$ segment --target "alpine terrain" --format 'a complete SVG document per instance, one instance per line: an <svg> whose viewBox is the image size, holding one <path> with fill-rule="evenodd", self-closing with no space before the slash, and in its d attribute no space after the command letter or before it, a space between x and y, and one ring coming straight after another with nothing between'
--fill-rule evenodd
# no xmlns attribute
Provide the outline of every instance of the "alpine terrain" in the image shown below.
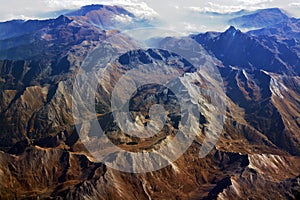
<svg viewBox="0 0 300 200"><path fill-rule="evenodd" d="M15 20L0 23L0 199L173 199L300 199L300 19L292 18L279 8L260 10L231 19L227 30L223 32L212 32L193 34L185 37L161 35L151 39L151 47L144 48L133 36L122 31L128 29L152 27L151 21L141 18L119 6L91 5L48 20ZM134 91L127 105L129 109L129 119L140 127L157 128L157 133L140 137L131 131L126 132L117 121L112 102L118 82L125 76L138 69L144 74L151 74L151 83L148 76L136 76L136 82L145 83ZM86 123L84 116L90 117L101 126L105 139L126 153L119 154L109 148L91 131L92 123ZM159 105L165 117L163 126L149 119L160 117L151 115L152 105ZM160 160L144 166L136 155L150 155L149 152L158 154ZM125 80L116 102L120 102L133 83ZM103 163L94 153L103 149L109 152ZM159 84L173 75L177 75L171 84ZM169 164L156 170L142 171L165 163ZM175 159L161 152L166 146ZM190 145L180 154L185 141L190 141ZM199 152L207 148L209 155L199 156ZM127 170L117 170L127 164L132 163ZM184 126L184 133L192 134L193 139L181 134ZM121 118L126 125L131 123L127 118ZM89 101L95 106L85 107ZM197 126L189 124L190 118ZM250 31L240 31L246 27ZM84 112L77 112L80 107ZM175 143L177 137L181 142ZM206 70L207 65L212 71Z"/></svg>

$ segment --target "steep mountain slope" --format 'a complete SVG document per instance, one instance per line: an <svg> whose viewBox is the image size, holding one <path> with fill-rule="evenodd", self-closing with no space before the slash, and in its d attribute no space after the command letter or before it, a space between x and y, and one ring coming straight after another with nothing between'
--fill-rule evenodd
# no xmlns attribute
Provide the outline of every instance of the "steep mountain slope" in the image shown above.
<svg viewBox="0 0 300 200"><path fill-rule="evenodd" d="M261 29L251 31L248 33L255 35L260 36L264 35L276 37L278 39L283 39L281 40L288 39L295 39L299 40L299 34L300 30L299 28L300 24L300 20L292 18L285 21L275 24L274 25L265 27Z"/></svg>
<svg viewBox="0 0 300 200"><path fill-rule="evenodd" d="M296 51L286 44L283 44L279 41L273 40L267 37L263 38L254 37L250 35L243 33L239 30L235 29L234 27L230 27L228 30L223 33L208 33L192 36L194 39L206 48L207 51L211 52L227 66L231 66L246 69L261 69L269 72L273 72L281 74L299 74L299 65L300 61Z"/></svg>
<svg viewBox="0 0 300 200"><path fill-rule="evenodd" d="M231 69L221 68L220 71L225 80L228 96L235 104L244 109L244 119L253 127L258 131L266 136L272 143L288 152L295 155L299 155L300 151L299 146L300 139L299 134L299 124L297 124L297 120L299 117L298 107L299 91L299 77L291 77L279 75L258 70L251 71L247 70Z"/></svg>
<svg viewBox="0 0 300 200"><path fill-rule="evenodd" d="M72 19L64 16L61 16L54 20L49 20L52 22L46 24L39 29L35 30L31 33L26 34L16 37L14 37L0 41L0 45L1 59L18 60L31 60L39 58L44 57L49 60L65 54L69 51L71 47L91 40L96 41L100 39L101 35L105 35L105 31L97 29L92 26L83 25Z"/></svg>
<svg viewBox="0 0 300 200"><path fill-rule="evenodd" d="M292 121L298 118L299 114L293 113L294 117L289 117L291 120L285 120L283 116L288 116L291 111L289 104L297 107L298 103L298 94L299 82L298 77L293 74L299 74L300 59L295 48L271 36L255 36L252 34L247 34L235 29L234 27L230 27L225 33L208 33L192 36L196 41L203 45L204 48L218 58L226 66L220 68L221 75L223 76L227 85L227 94L233 102L245 110L245 120L257 130L266 135L275 144L293 154L299 154L299 132L299 126L295 124L291 126ZM292 97L286 97L287 93ZM285 83L289 83L286 87Z"/></svg>
<svg viewBox="0 0 300 200"><path fill-rule="evenodd" d="M300 52L299 44L300 38L300 20L298 19L291 19L289 20L272 26L257 30L250 31L248 34L253 35L259 37L263 41L267 41L270 43L274 43L274 41L279 42L282 44L287 46L296 53L299 58ZM271 38L269 39L265 39L266 37Z"/></svg>
<svg viewBox="0 0 300 200"><path fill-rule="evenodd" d="M188 40L184 38L169 38L157 39L158 48L146 49L136 48L135 40L114 30L102 30L115 23L110 16L135 17L122 8L92 5L53 20L34 22L42 26L21 23L21 28L12 37L2 36L1 44L0 81L0 199L7 199L258 199L298 199L300 192L299 176L300 172L300 103L299 52L296 47L268 35L258 36L243 33L232 27L223 33L208 33L192 36L200 45L191 52ZM198 128L189 131L196 135L191 145L183 155L168 167L152 172L138 174L121 172L107 165L117 159L133 161L134 157L120 157L112 155L106 164L99 162L87 148L86 141L91 141L96 136L89 133L82 136L81 132L89 129L73 117L73 99L77 93L73 91L76 75L85 72L89 72L88 80L93 80L94 75L101 71L94 100L97 120L103 128L106 135L113 144L129 152L144 152L154 151L173 141L184 117L180 117L180 99L173 92L158 84L148 84L138 88L132 96L129 103L131 116L140 124L147 126L149 122L149 108L154 104L163 103L166 115L166 124L159 133L149 138L140 138L124 133L117 124L112 112L111 97L115 86L122 76L139 67L150 74L152 68L159 66L159 77L151 76L158 82L176 71L179 75L173 87L179 89L186 85L182 98L192 94L191 104L201 103ZM204 92L208 87L215 88L220 100L226 102L226 120L218 142L210 153L204 158L199 157L205 138L216 133L207 131L213 121L211 103L212 99ZM191 63L195 60L205 67L206 60L220 71L221 80L212 72L199 71L200 67ZM95 60L86 58L103 54L109 55ZM86 93L91 92L86 85L82 85L81 90ZM85 105L89 98L82 98L78 105ZM173 146L171 151L176 153L181 146ZM225 92L218 87L224 83ZM123 85L124 90L129 89L129 85ZM110 58L112 51L116 57ZM110 65L104 64L109 59ZM81 126L80 132L75 127ZM147 78L139 77L142 81Z"/></svg>

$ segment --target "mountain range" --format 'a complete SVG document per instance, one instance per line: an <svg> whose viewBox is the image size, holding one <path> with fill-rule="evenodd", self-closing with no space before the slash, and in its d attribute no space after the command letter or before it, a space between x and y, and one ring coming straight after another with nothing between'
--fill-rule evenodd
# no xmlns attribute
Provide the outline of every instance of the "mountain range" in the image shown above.
<svg viewBox="0 0 300 200"><path fill-rule="evenodd" d="M281 23L281 22L285 22L289 20L289 16L283 11L278 8L272 8L268 9L263 9L255 11L251 13L244 14L242 15L229 20L229 23L237 27L243 28L247 28L251 29L256 28L262 28L275 25Z"/></svg>
<svg viewBox="0 0 300 200"><path fill-rule="evenodd" d="M228 22L233 24L224 32L209 32L190 35L186 39L178 37L162 37L153 39L159 48L129 50L123 44L135 46L134 38L120 32L127 29L153 26L150 22L139 18L122 7L116 6L90 5L54 19L21 21L17 20L0 23L0 199L300 199L300 43L300 19L290 17L279 9L260 10L249 13L241 12ZM174 93L157 84L150 84L137 89L130 102L131 115L140 123L146 126L148 122L147 112L150 106L162 101L167 113L165 128L153 137L144 139L131 136L123 132L115 122L110 102L114 87L121 77L137 66L145 66L149 65L160 66L158 81L167 76L171 69L179 73L180 77L175 84L179 88L185 85L189 85L183 92L194 95L203 107L199 120L199 129L191 145L181 157L165 168L152 172L136 174L122 172L111 168L93 157L84 145L87 138L82 138L75 127L83 124L77 124L72 113L73 86L77 75L83 71L94 72L99 69L105 72L97 87L95 98L97 120L102 126L106 135L113 144L128 151L150 152L160 148L174 138L180 126L181 117L179 100ZM204 158L198 157L206 135L210 133L205 129L213 124L211 115L205 110L210 108L211 100L199 92L208 87L216 87L221 81L224 85L224 91L218 90L220 99L226 103L226 117L222 133L213 150ZM221 80L217 79L212 73L198 73L199 66L195 66L185 57L193 55L182 55L163 48L167 46L184 49L190 40L198 44L199 61L208 60L219 71ZM96 51L100 44L101 50L108 52L118 52L116 57L107 66L100 62L86 68L87 57ZM134 157L120 158L113 156L109 159L134 160ZM252 28L247 32L242 32L239 28ZM177 152L177 147L173 147L172 152Z"/></svg>

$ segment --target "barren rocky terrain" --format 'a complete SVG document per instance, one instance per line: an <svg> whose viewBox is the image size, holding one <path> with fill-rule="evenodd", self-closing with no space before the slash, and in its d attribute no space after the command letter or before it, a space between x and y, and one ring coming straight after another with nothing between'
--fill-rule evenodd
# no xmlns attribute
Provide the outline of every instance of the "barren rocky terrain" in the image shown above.
<svg viewBox="0 0 300 200"><path fill-rule="evenodd" d="M270 27L254 32L244 33L231 26L225 33L210 32L191 36L187 38L156 38L157 48L135 49L134 39L117 30L118 26L127 27L112 20L113 16L128 16L134 19L136 24L146 22L135 19L134 15L120 7L98 6L90 6L64 16L49 20L20 22L13 21L0 24L0 28L14 26L27 27L14 30L14 34L2 32L0 38L0 199L300 199L300 79L299 38L275 38L269 34ZM84 71L92 74L101 73L94 98L96 115L95 120L100 124L108 139L116 146L127 152L156 152L175 139L184 120L182 102L188 94L193 98L188 105L200 104L197 127L186 130L195 136L185 153L173 162L164 157L169 165L156 171L141 173L122 172L114 169L114 162L130 160L137 163L134 156L123 157L111 152L104 162L100 162L87 147L87 139L91 144L97 136L91 134L81 119L74 118L74 99L77 93L72 90L77 76ZM184 99L179 99L170 89L158 84L147 84L135 91L129 103L130 113L135 122L146 127L149 122L148 110L153 104L162 104L165 110L166 122L161 130L150 138L140 138L125 133L116 123L111 106L111 100L114 88L121 77L133 69L149 65L161 67L157 72L159 76L151 78L159 83L175 71L179 75L173 85L182 92ZM205 138L218 133L212 127L220 127L213 117L212 99L205 95L205 90L217 92L219 101L225 102L224 121L218 140L208 155L203 158L198 155L205 143ZM190 40L199 45L195 55L176 52L176 49L184 49ZM87 60L93 53L97 55L102 50L108 52L117 52L115 57L109 59ZM294 30L287 30L290 35L299 35L299 20L288 21L288 25L293 24ZM205 65L207 61L220 72L218 76L201 68ZM171 150L175 155L180 149L179 145L170 146ZM88 133L84 135L78 131L78 126ZM77 105L83 104L88 100L83 97ZM198 59L199 66L192 64L194 58ZM90 92L84 84L81 92ZM142 166L132 167L141 170ZM116 36L116 40L108 39ZM125 90L130 85L124 85Z"/></svg>

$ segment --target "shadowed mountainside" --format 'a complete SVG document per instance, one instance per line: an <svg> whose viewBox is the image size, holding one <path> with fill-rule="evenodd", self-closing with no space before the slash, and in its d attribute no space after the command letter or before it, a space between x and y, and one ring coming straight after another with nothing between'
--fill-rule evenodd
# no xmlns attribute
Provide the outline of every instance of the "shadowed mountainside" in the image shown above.
<svg viewBox="0 0 300 200"><path fill-rule="evenodd" d="M131 69L149 64L161 66L161 78L168 75L171 68L181 74L176 83L179 87L190 81L191 85L183 92L196 94L203 108L209 108L210 99L196 92L207 87L205 80L211 80L213 85L217 81L212 74L199 73L197 68L182 56L163 49L138 49L118 54L109 66L99 63L88 68L80 69L84 60L99 44L107 47L107 51L119 50L124 43L131 44L133 39L121 34L111 43L107 38L120 33L115 30L107 30L116 25L113 16L135 17L120 7L95 5L85 7L66 16L61 16L54 20L20 22L16 21L1 23L0 30L11 28L10 34L0 31L0 156L0 199L179 199L298 199L300 194L300 79L298 39L288 34L284 40L274 37L275 31L270 35L268 31L244 33L232 27L223 33L208 33L191 36L200 44L201 59L208 59L218 68L225 87L225 93L218 96L227 103L225 124L218 143L206 158L199 158L199 152L207 132L206 128L213 122L208 112L201 112L196 137L186 152L170 166L154 172L138 174L120 172L98 162L87 150L75 127L72 111L73 86L75 77L82 69L91 72L103 69L104 77L99 82L95 98L98 122L103 126L109 139L120 148L130 151L150 151L163 145L174 138L179 127L180 115L180 106L175 95L161 86L153 84L139 88L132 97L130 104L131 114L137 122L146 125L149 121L147 114L149 107L158 102L163 103L167 114L166 126L156 136L144 139L130 136L122 132L112 117L110 101L113 88L118 80ZM160 43L177 47L184 46L184 40L176 38L163 38Z"/></svg>

